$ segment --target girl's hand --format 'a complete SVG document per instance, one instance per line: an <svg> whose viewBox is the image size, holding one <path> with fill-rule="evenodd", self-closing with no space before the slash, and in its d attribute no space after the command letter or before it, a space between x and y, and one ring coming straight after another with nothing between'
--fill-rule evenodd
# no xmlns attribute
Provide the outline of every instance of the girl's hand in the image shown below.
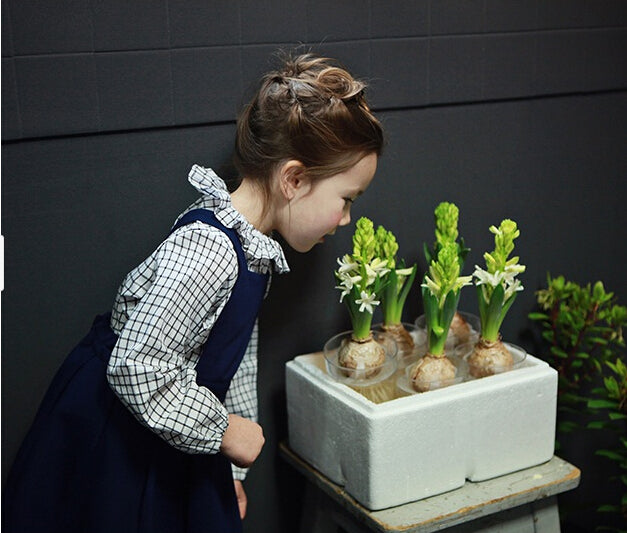
<svg viewBox="0 0 627 533"><path fill-rule="evenodd" d="M251 466L258 456L265 442L262 429L260 425L250 420L234 414L229 414L228 422L228 426L223 436L222 443L220 450L232 463L239 467L246 468Z"/></svg>
<svg viewBox="0 0 627 533"><path fill-rule="evenodd" d="M243 485L242 481L238 480L234 480L235 490L241 519L243 520L245 518L247 506L247 497Z"/></svg>

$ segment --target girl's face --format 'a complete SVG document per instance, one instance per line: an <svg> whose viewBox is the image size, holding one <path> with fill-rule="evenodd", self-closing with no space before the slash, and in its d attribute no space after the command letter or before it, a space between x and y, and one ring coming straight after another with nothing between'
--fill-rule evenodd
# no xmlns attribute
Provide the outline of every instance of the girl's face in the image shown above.
<svg viewBox="0 0 627 533"><path fill-rule="evenodd" d="M377 167L377 155L373 153L365 156L352 167L346 171L326 178L315 180L304 179L300 186L295 189L294 198L290 201L287 222L277 229L292 248L297 251L304 252L308 251L318 243L323 242L325 236L334 234L338 226L344 226L350 223L350 208L354 200L366 190L373 178Z"/></svg>

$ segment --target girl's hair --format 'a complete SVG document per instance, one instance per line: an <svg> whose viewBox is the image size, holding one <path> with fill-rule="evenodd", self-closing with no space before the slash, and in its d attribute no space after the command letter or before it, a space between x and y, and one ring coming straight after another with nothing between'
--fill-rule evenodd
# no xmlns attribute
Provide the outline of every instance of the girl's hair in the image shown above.
<svg viewBox="0 0 627 533"><path fill-rule="evenodd" d="M307 54L294 57L287 56L280 69L268 73L262 78L255 96L244 108L238 118L234 163L241 176L253 177L263 188L267 200L270 192L270 177L277 166L288 160L298 160L304 165L307 175L313 178L324 178L348 170L364 156L371 153L381 154L383 143L383 131L380 123L370 110L364 95L365 83L357 80L330 59Z"/></svg>

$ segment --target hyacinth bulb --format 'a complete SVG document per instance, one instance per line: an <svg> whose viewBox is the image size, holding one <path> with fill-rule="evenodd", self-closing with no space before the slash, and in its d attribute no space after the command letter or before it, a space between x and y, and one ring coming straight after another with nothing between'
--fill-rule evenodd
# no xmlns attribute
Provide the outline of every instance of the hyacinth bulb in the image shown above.
<svg viewBox="0 0 627 533"><path fill-rule="evenodd" d="M338 362L340 366L344 368L347 375L351 374L353 370L363 372L364 377L368 378L372 377L378 373L381 367L385 362L385 348L378 343L371 334L368 338L362 339L351 338L343 343L338 352Z"/></svg>
<svg viewBox="0 0 627 533"><path fill-rule="evenodd" d="M476 378L486 377L512 369L514 361L512 355L500 338L495 341L490 341L480 338L473 351L467 360L470 374Z"/></svg>
<svg viewBox="0 0 627 533"><path fill-rule="evenodd" d="M420 359L412 369L410 373L411 386L418 392L425 392L442 386L450 383L455 379L456 373L456 368L452 362L445 356L435 356L428 353Z"/></svg>

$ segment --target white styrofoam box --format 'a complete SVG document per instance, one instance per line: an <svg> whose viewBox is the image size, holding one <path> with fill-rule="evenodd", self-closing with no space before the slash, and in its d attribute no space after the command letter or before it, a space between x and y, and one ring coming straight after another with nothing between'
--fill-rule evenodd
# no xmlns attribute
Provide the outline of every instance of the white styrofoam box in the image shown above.
<svg viewBox="0 0 627 533"><path fill-rule="evenodd" d="M512 371L435 390L375 404L347 386L335 381L326 372L322 353L297 356L286 364L286 376L289 440L291 449L336 484L343 485L346 491L368 509L377 510L421 499L461 487L467 481L481 481L540 464L552 459L554 448L557 392L557 373L546 363L529 355L520 367Z"/></svg>

